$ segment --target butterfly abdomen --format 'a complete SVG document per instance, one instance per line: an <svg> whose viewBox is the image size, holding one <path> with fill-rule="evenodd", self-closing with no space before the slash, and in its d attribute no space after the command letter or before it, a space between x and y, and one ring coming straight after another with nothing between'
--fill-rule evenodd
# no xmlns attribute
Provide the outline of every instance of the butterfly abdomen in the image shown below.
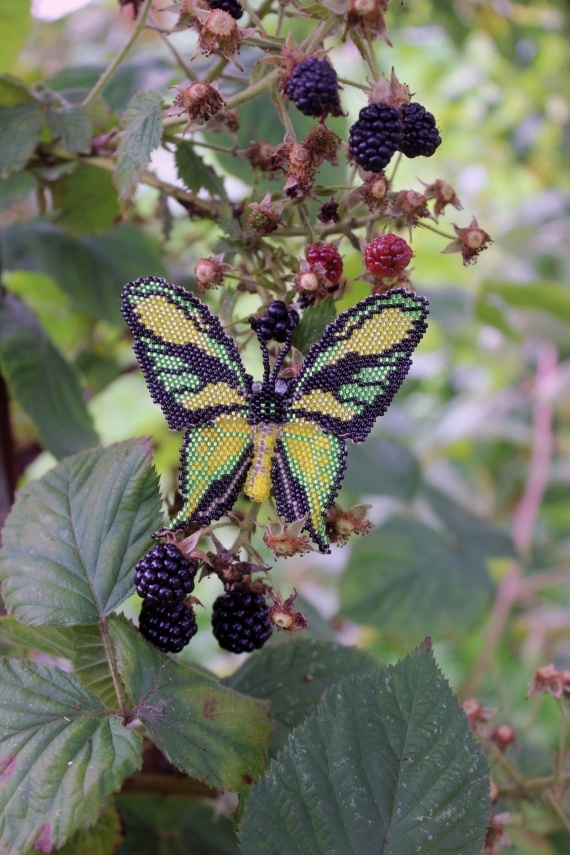
<svg viewBox="0 0 570 855"><path fill-rule="evenodd" d="M274 451L281 429L280 424L270 423L260 423L252 426L252 436L254 445L253 454L253 462L249 470L244 488L245 494L255 502L265 502L269 496L271 488L271 470Z"/></svg>

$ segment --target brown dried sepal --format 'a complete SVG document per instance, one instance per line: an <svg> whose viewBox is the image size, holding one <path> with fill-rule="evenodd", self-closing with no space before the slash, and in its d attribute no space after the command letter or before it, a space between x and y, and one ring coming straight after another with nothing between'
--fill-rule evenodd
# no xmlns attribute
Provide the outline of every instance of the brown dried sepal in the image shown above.
<svg viewBox="0 0 570 855"><path fill-rule="evenodd" d="M419 220L424 218L429 219L434 219L428 208L427 201L425 195L413 190L403 190L391 197L386 209L386 214L394 219L394 225L395 229L407 228L411 237L413 229Z"/></svg>
<svg viewBox="0 0 570 855"><path fill-rule="evenodd" d="M164 118L178 117L186 113L189 121L183 131L184 134L198 120L206 121L221 110L224 105L224 101L216 86L205 83L196 82L187 87L176 87L178 90L172 105L164 114Z"/></svg>
<svg viewBox="0 0 570 855"><path fill-rule="evenodd" d="M206 290L215 288L223 284L225 270L231 269L231 266L223 262L224 255L220 254L216 256L209 256L199 259L194 269L194 273L198 291L203 292Z"/></svg>
<svg viewBox="0 0 570 855"><path fill-rule="evenodd" d="M382 73L370 91L368 97L370 103L380 103L400 109L411 101L412 94L407 84L401 84L395 73L392 67L390 81Z"/></svg>
<svg viewBox="0 0 570 855"><path fill-rule="evenodd" d="M549 694L558 700L564 695L570 696L570 671L560 671L551 663L536 670L528 692L526 697L529 698L542 694Z"/></svg>
<svg viewBox="0 0 570 855"><path fill-rule="evenodd" d="M293 633L301 631L307 628L308 624L308 620L301 612L294 609L297 592L295 592L284 601L280 601L273 592L268 592L269 597L273 601L273 605L270 609L269 614L269 619L279 630L283 630L289 633Z"/></svg>
<svg viewBox="0 0 570 855"><path fill-rule="evenodd" d="M446 254L453 253L461 253L464 265L468 265L475 262L478 255L490 245L493 241L489 234L479 227L477 220L473 218L468 228L459 228L455 225L453 225L457 238L445 247L442 252Z"/></svg>
<svg viewBox="0 0 570 855"><path fill-rule="evenodd" d="M434 219L438 222L439 216L444 212L446 205L451 205L457 209L462 211L463 207L452 185L442 179L438 179L429 185L424 184L425 188L424 194L426 199L435 199L435 204L433 210Z"/></svg>
<svg viewBox="0 0 570 855"><path fill-rule="evenodd" d="M337 163L337 156L341 143L341 139L330 129L322 123L319 123L308 133L302 143L308 152L315 167L320 167L326 160L333 165Z"/></svg>
<svg viewBox="0 0 570 855"><path fill-rule="evenodd" d="M368 282L371 287L371 293L375 295L385 293L396 288L405 290L409 292L416 292L407 270L403 270L395 277L381 277L367 271L367 273L358 278Z"/></svg>
<svg viewBox="0 0 570 855"><path fill-rule="evenodd" d="M173 28L172 32L180 31L191 28L199 30L201 25L197 12L206 13L210 10L207 0L181 0L183 1L163 8L163 11L170 11L179 15L177 22Z"/></svg>
<svg viewBox="0 0 570 855"><path fill-rule="evenodd" d="M497 855L501 851L503 847L512 847L513 845L511 840L506 833L505 829L510 817L510 813L504 812L492 816L490 824L488 827L484 846L481 855Z"/></svg>
<svg viewBox="0 0 570 855"><path fill-rule="evenodd" d="M239 52L243 38L251 35L255 32L255 28L240 30L234 18L227 12L221 9L214 9L205 14L197 11L197 16L201 24L199 32L198 43L199 49L207 56L216 51L230 61L241 71L244 71L236 58Z"/></svg>
<svg viewBox="0 0 570 855"><path fill-rule="evenodd" d="M501 753L505 752L507 748L515 743L515 731L508 725L505 724L494 727L491 736L491 740L497 747Z"/></svg>
<svg viewBox="0 0 570 855"><path fill-rule="evenodd" d="M340 546L347 543L351 535L356 534L362 535L367 533L373 527L371 522L367 519L368 511L373 507L369 504L357 504L352 506L345 512L339 504L335 502L328 510L325 519L326 531L330 541Z"/></svg>
<svg viewBox="0 0 570 855"><path fill-rule="evenodd" d="M494 717L498 712L498 708L492 708L486 707L475 699L466 699L460 703L466 715L471 730L482 738L487 738L491 732L490 719Z"/></svg>
<svg viewBox="0 0 570 855"><path fill-rule="evenodd" d="M289 524L284 524L279 521L269 520L266 532L263 539L268 548L272 550L276 557L291 557L294 555L301 555L314 550L312 545L308 536L301 534L306 524L306 517Z"/></svg>
<svg viewBox="0 0 570 855"><path fill-rule="evenodd" d="M246 226L254 232L258 236L268 235L276 230L282 222L281 217L282 202L271 203L271 196L268 192L260 203L250 203L248 206L251 210L246 219Z"/></svg>
<svg viewBox="0 0 570 855"><path fill-rule="evenodd" d="M298 293L301 299L301 306L306 307L325 298L338 291L342 283L333 283L327 278L324 266L320 264L310 264L305 260L300 260L300 268L293 280L293 286ZM344 287L345 281L341 280Z"/></svg>
<svg viewBox="0 0 570 855"><path fill-rule="evenodd" d="M322 204L317 215L317 219L321 222L325 224L332 222L336 223L340 222L340 216L338 213L339 203L331 196L330 200Z"/></svg>
<svg viewBox="0 0 570 855"><path fill-rule="evenodd" d="M380 38L390 45L385 17L385 13L388 6L389 0L349 0L348 7L345 17L345 24L348 29L355 29L365 39L369 38L373 39Z"/></svg>
<svg viewBox="0 0 570 855"><path fill-rule="evenodd" d="M384 214L388 205L389 199L390 182L386 177L383 172L376 175L369 175L365 180L359 191L361 199L371 212L380 214Z"/></svg>

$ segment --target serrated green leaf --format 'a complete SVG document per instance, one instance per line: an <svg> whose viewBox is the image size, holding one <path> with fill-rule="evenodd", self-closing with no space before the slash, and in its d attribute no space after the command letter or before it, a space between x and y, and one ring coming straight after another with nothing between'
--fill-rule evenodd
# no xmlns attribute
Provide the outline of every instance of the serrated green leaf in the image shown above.
<svg viewBox="0 0 570 855"><path fill-rule="evenodd" d="M120 209L112 173L89 164L80 163L74 171L65 178L65 191L55 222L72 236L80 236L94 233L100 234L108 230L120 216Z"/></svg>
<svg viewBox="0 0 570 855"><path fill-rule="evenodd" d="M317 706L325 690L346 676L365 672L378 667L377 661L364 651L324 641L297 638L254 652L236 672L224 680L225 685L248 696L271 702L271 717L275 724L272 738L271 753L273 757L284 746L291 729L299 725Z"/></svg>
<svg viewBox="0 0 570 855"><path fill-rule="evenodd" d="M48 273L73 300L76 306L93 318L106 320L123 329L125 324L120 311L120 295L126 281L149 275L166 276L166 270L162 262L158 245L138 227L123 222L103 235L87 236L77 240L51 224L43 222L16 223L0 231L0 248L5 268L11 270L28 270Z"/></svg>
<svg viewBox="0 0 570 855"><path fill-rule="evenodd" d="M30 4L21 0L17 2L2 3L0 9L0 71L10 71L13 67L18 56L25 42L31 21Z"/></svg>
<svg viewBox="0 0 570 855"><path fill-rule="evenodd" d="M0 176L5 177L24 168L39 141L45 118L44 112L40 106L34 102L28 102L9 107L0 106Z"/></svg>
<svg viewBox="0 0 570 855"><path fill-rule="evenodd" d="M88 829L82 829L74 834L71 838L62 848L57 850L57 855L114 855L122 839L122 832L120 816L116 808L111 808L100 815L96 823ZM34 849L29 855L44 855L44 853Z"/></svg>
<svg viewBox="0 0 570 855"><path fill-rule="evenodd" d="M53 345L32 313L14 296L6 294L0 303L0 366L12 395L36 425L40 441L44 447L59 458L97 444L98 438L87 409L76 372L63 358Z"/></svg>
<svg viewBox="0 0 570 855"><path fill-rule="evenodd" d="M3 615L0 619L0 641L9 645L20 653L26 653L31 650L41 651L52 656L71 660L73 649L72 633L70 629L51 627L30 627L24 625L11 616Z"/></svg>
<svg viewBox="0 0 570 855"><path fill-rule="evenodd" d="M150 544L150 532L158 527L161 518L157 476L154 470L147 440L131 440L103 449L94 449L80 453L63 461L37 481L28 483L21 489L3 530L4 541L0 561L0 578L3 582L3 593L8 609L25 624L63 626L96 624L100 618L116 609L133 591L133 566Z"/></svg>
<svg viewBox="0 0 570 855"><path fill-rule="evenodd" d="M81 106L70 106L63 108L50 110L47 117L50 130L54 139L58 141L59 147L74 153L86 154L90 153L91 125L89 114Z"/></svg>
<svg viewBox="0 0 570 855"><path fill-rule="evenodd" d="M127 621L111 620L108 626L125 686L138 718L143 722L151 739L178 769L216 789L225 788L241 792L262 773L271 730L267 705L225 688L214 678L197 669L171 660L154 650Z"/></svg>
<svg viewBox="0 0 570 855"><path fill-rule="evenodd" d="M488 605L492 590L483 554L472 544L438 531L409 518L394 516L385 524L354 543L341 585L341 613L357 622L410 639L426 634L449 636L467 633L480 618Z"/></svg>
<svg viewBox="0 0 570 855"><path fill-rule="evenodd" d="M117 696L99 626L82 626L69 629L73 642L73 650L71 656L73 671L78 680L93 694L100 699L109 710L117 707Z"/></svg>
<svg viewBox="0 0 570 855"><path fill-rule="evenodd" d="M152 153L160 144L162 133L161 117L162 113L162 99L159 91L138 92L131 100L123 117L124 128L117 154L117 166L114 177L121 198L127 198L132 194L142 173L146 169Z"/></svg>
<svg viewBox="0 0 570 855"><path fill-rule="evenodd" d="M316 713L290 736L286 747L272 763L263 779L253 788L240 829L240 843L245 855L345 855L349 853L384 855L410 855L429 851L441 855L480 855L490 811L488 766L479 746L468 727L467 720L431 654L425 647L385 670L347 678L326 693Z"/></svg>
<svg viewBox="0 0 570 855"><path fill-rule="evenodd" d="M216 815L212 807L184 798L170 798L158 801L155 797L131 795L120 795L117 801L121 815L125 839L115 855L239 855L236 835L230 820L223 816ZM167 840L168 850L164 849Z"/></svg>
<svg viewBox="0 0 570 855"><path fill-rule="evenodd" d="M311 345L322 337L325 327L334 320L337 314L335 304L331 298L327 298L311 306L304 311L302 320L296 328L294 333L292 345L305 355Z"/></svg>
<svg viewBox="0 0 570 855"><path fill-rule="evenodd" d="M205 163L201 157L194 152L194 147L188 143L182 142L177 145L175 151L175 160L179 177L190 191L197 193L203 188L213 196L225 197L225 191L223 181L211 167Z"/></svg>
<svg viewBox="0 0 570 855"><path fill-rule="evenodd" d="M116 716L109 715L99 700L92 695L70 674L23 660L4 660L0 661L2 691L0 698L0 768L2 772L2 787L0 791L0 838L4 852L23 853L33 846L44 852L60 847L75 830L93 824L110 794L119 788L124 779L141 765L142 736L124 728Z"/></svg>
<svg viewBox="0 0 570 855"><path fill-rule="evenodd" d="M412 452L401 444L382 437L370 439L365 443L356 445L349 444L345 486L359 495L390 495L406 501L412 500L420 485L422 477L419 462Z"/></svg>

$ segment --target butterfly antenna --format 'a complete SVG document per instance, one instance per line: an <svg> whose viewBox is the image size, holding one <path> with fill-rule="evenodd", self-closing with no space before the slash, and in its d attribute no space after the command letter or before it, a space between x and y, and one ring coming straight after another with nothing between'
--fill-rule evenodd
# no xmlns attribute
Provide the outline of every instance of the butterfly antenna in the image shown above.
<svg viewBox="0 0 570 855"><path fill-rule="evenodd" d="M294 328L287 330L286 338L283 347L278 355L270 378L274 381L277 377L286 356L289 352L291 348L292 339L294 331Z"/></svg>

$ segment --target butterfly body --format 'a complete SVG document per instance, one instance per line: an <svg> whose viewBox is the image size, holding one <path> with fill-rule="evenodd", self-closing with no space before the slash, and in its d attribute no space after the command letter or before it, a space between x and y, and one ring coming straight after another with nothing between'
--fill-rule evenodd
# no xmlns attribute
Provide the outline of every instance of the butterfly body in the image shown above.
<svg viewBox="0 0 570 855"><path fill-rule="evenodd" d="M400 289L368 298L342 314L326 328L321 340L310 348L298 377L288 382L278 375L290 342L281 352L271 370L266 345L260 340L264 365L263 381L254 381L244 370L235 342L224 332L218 319L193 295L156 277L128 283L123 294L123 312L135 339L134 348L152 396L162 408L171 429L187 429L181 453L181 490L186 503L170 525L173 530L196 524L204 526L228 512L242 490L255 502L264 502L273 490L278 512L288 523L305 517L307 530L323 552L329 546L323 516L336 497L345 470L346 441L363 442L377 417L384 413L411 365L410 355L426 329L427 301Z"/></svg>

